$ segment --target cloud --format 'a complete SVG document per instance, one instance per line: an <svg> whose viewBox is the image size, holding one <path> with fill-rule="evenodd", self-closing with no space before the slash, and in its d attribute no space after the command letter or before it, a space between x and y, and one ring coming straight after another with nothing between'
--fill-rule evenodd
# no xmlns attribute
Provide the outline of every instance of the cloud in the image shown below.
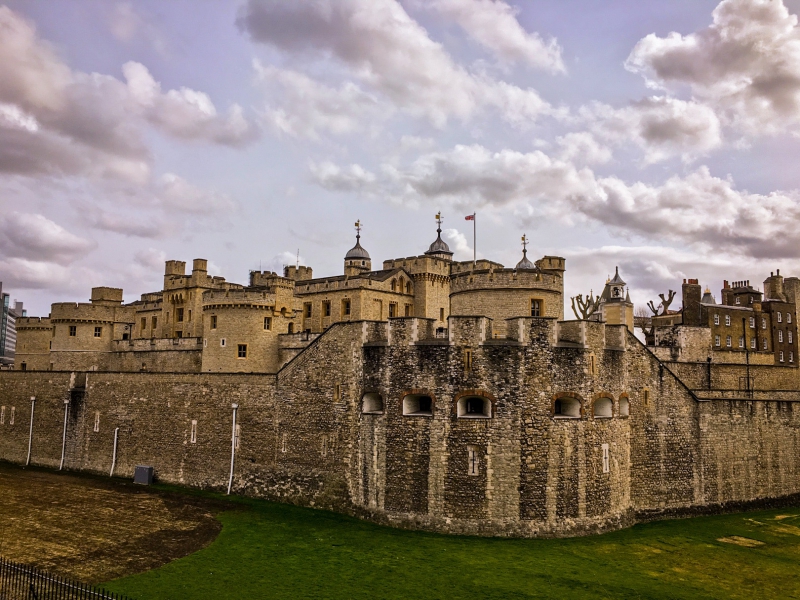
<svg viewBox="0 0 800 600"><path fill-rule="evenodd" d="M39 214L11 212L0 217L0 249L6 257L22 259L47 261L64 265L73 262L86 254L96 246L93 242L79 237L67 231L61 226Z"/></svg>
<svg viewBox="0 0 800 600"><path fill-rule="evenodd" d="M165 267L164 266L166 259L166 253L150 247L150 248L136 252L134 256L134 260L135 264L149 271L154 271L158 272Z"/></svg>
<svg viewBox="0 0 800 600"><path fill-rule="evenodd" d="M321 59L333 57L349 68L362 84L374 90L398 109L413 116L426 118L441 128L451 118L466 120L485 108L497 108L503 118L512 123L524 123L554 111L533 89L524 89L478 74L471 73L453 61L440 44L431 40L424 28L411 18L396 0L343 0L335 2L304 0L293 2L274 0L249 0L240 12L237 23L254 41L270 45L294 56Z"/></svg>
<svg viewBox="0 0 800 600"><path fill-rule="evenodd" d="M202 189L190 183L184 179L172 173L166 173L160 177L156 188L158 201L166 209L178 212L206 215L222 212L236 210L237 204L226 194L211 190Z"/></svg>
<svg viewBox="0 0 800 600"><path fill-rule="evenodd" d="M732 180L713 177L707 167L701 167L683 177L673 176L660 185L626 182L615 176L599 177L589 168L579 168L567 161L555 159L539 151L524 153L508 150L493 152L478 144L422 155L405 167L383 165L380 178L350 178L345 189L376 195L404 204L447 203L462 209L476 207L511 208L524 223L546 219L564 224L583 222L600 224L622 235L677 241L699 248L708 248L760 258L800 258L800 237L796 225L800 217L800 195L796 192L751 193L736 189ZM330 163L325 169L335 182L342 170ZM358 165L351 165L350 172L362 170ZM325 177L317 182L324 185Z"/></svg>
<svg viewBox="0 0 800 600"><path fill-rule="evenodd" d="M633 103L626 107L618 109L598 103L582 107L579 112L581 118L599 138L615 145L632 143L644 150L644 164L653 164L678 155L687 163L719 147L722 142L721 126L718 118L712 109L702 104L661 96L652 96Z"/></svg>
<svg viewBox="0 0 800 600"><path fill-rule="evenodd" d="M610 161L612 157L612 153L609 148L599 143L591 133L587 132L572 132L557 138L556 141L561 150L559 157L565 161L586 164L601 164Z"/></svg>
<svg viewBox="0 0 800 600"><path fill-rule="evenodd" d="M277 105L268 107L264 115L265 122L278 131L294 137L319 138L321 132L339 135L363 130L369 122L389 117L392 111L380 106L377 99L364 91L357 85L348 81L337 88L329 87L297 71L262 64L255 60L254 65L258 80L264 90L272 97Z"/></svg>
<svg viewBox="0 0 800 600"><path fill-rule="evenodd" d="M157 51L162 54L166 54L167 44L165 38L152 21L137 11L130 2L120 2L115 4L109 15L108 21L110 31L116 39L124 43L131 43L137 38L143 38Z"/></svg>
<svg viewBox="0 0 800 600"><path fill-rule="evenodd" d="M454 260L465 260L473 258L473 252L472 248L467 241L466 235L460 232L456 229L444 229L442 232L442 236L449 246L454 255Z"/></svg>
<svg viewBox="0 0 800 600"><path fill-rule="evenodd" d="M264 264L262 270L274 272L280 275L283 275L283 267L289 265L295 265L298 260L297 254L289 251L282 251ZM301 255L299 259L301 265L303 265L305 260Z"/></svg>
<svg viewBox="0 0 800 600"><path fill-rule="evenodd" d="M362 168L360 165L354 164L347 167L340 167L329 161L326 161L318 164L314 163L310 163L310 172L313 181L322 187L330 191L334 191L343 192L364 190L376 181L376 176Z"/></svg>
<svg viewBox="0 0 800 600"><path fill-rule="evenodd" d="M458 23L470 37L494 54L500 60L507 63L521 62L533 67L557 73L566 71L562 60L560 47L554 38L546 43L538 33L527 33L516 19L517 10L501 0L419 0L409 3L416 7L431 9Z"/></svg>
<svg viewBox="0 0 800 600"><path fill-rule="evenodd" d="M780 133L788 127L796 130L800 120L800 32L797 27L797 16L791 15L781 0L724 0L713 10L713 22L709 27L686 36L673 32L663 38L651 33L638 42L624 64L628 70L643 75L651 86L665 88L687 85L696 99L712 106L726 123L753 135Z"/></svg>

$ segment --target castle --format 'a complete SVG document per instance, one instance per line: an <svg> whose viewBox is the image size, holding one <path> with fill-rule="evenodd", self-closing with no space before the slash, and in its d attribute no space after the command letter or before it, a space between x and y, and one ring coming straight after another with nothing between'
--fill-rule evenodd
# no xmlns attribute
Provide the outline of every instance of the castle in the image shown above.
<svg viewBox="0 0 800 600"><path fill-rule="evenodd" d="M356 245L344 255L344 275L314 279L310 267L289 265L282 274L252 271L247 286L208 276L205 259L195 259L190 275L181 261L167 261L163 289L124 305L121 289L94 288L90 304L54 303L49 317L19 319L16 370L0 372L0 460L130 477L137 464L153 465L159 480L330 508L393 525L457 533L524 536L576 535L623 527L642 519L793 500L800 490L800 397L795 341L800 280L771 275L761 293L742 281L724 288L720 305L693 280L683 282L681 311L669 311L673 293L644 325L647 345L633 335L633 306L619 272L607 280L603 293L581 319L564 320L565 259L551 255L530 262L526 249L514 269L488 260L456 262L438 228L436 240L421 254L386 261L374 272L357 224Z"/></svg>

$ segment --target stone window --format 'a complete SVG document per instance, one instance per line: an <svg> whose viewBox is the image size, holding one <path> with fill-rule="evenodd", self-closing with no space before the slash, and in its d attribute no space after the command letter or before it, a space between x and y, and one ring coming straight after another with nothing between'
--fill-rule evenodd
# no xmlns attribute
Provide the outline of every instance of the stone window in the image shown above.
<svg viewBox="0 0 800 600"><path fill-rule="evenodd" d="M370 393L365 393L362 398L362 414L382 414L384 411L384 403L381 395L377 393L372 392Z"/></svg>
<svg viewBox="0 0 800 600"><path fill-rule="evenodd" d="M264 330L271 330L272 322L272 318L270 317L264 317L264 324L263 326Z"/></svg>
<svg viewBox="0 0 800 600"><path fill-rule="evenodd" d="M604 397L595 399L593 406L593 414L594 418L612 418L613 414L613 403L611 399Z"/></svg>
<svg viewBox="0 0 800 600"><path fill-rule="evenodd" d="M610 471L609 444L605 443L601 445L602 453L602 467L603 473L609 473Z"/></svg>
<svg viewBox="0 0 800 600"><path fill-rule="evenodd" d="M184 308L181 307L176 309L176 321L179 322L183 322L184 320Z"/></svg>
<svg viewBox="0 0 800 600"><path fill-rule="evenodd" d="M238 348L237 353L238 358L243 359L247 358L247 345L245 344L238 344Z"/></svg>
<svg viewBox="0 0 800 600"><path fill-rule="evenodd" d="M331 305L330 301L323 301L323 316L328 317L330 317L331 313Z"/></svg>
<svg viewBox="0 0 800 600"><path fill-rule="evenodd" d="M406 292L407 294L411 294L412 292L412 286L410 282L409 281L406 285Z"/></svg>
<svg viewBox="0 0 800 600"><path fill-rule="evenodd" d="M591 375L595 375L596 373L596 357L594 353L590 353L588 358L589 366L589 374Z"/></svg>
<svg viewBox="0 0 800 600"><path fill-rule="evenodd" d="M715 338L715 345L716 347L720 347L721 343L721 337L718 335L716 335Z"/></svg>
<svg viewBox="0 0 800 600"><path fill-rule="evenodd" d="M342 387L340 383L336 383L334 386L334 400L340 400L342 396Z"/></svg>
<svg viewBox="0 0 800 600"><path fill-rule="evenodd" d="M390 302L389 305L389 318L392 318L397 316L397 304L395 303Z"/></svg>
<svg viewBox="0 0 800 600"><path fill-rule="evenodd" d="M745 346L745 340L743 336L740 336L739 339L739 348L744 348Z"/></svg>
<svg viewBox="0 0 800 600"><path fill-rule="evenodd" d="M457 403L457 414L458 418L487 419L492 417L492 408L491 401L487 398L480 396L466 396L459 399Z"/></svg>
<svg viewBox="0 0 800 600"><path fill-rule="evenodd" d="M210 329L214 330L215 329L217 328L217 316L215 315L211 315L210 318Z"/></svg>
<svg viewBox="0 0 800 600"><path fill-rule="evenodd" d="M192 420L191 423L190 442L194 445L197 441L197 420Z"/></svg>
<svg viewBox="0 0 800 600"><path fill-rule="evenodd" d="M225 338L221 338L220 343L221 347L225 347L226 345L226 340Z"/></svg>
<svg viewBox="0 0 800 600"><path fill-rule="evenodd" d="M463 353L463 363L465 372L468 373L472 371L473 353L471 348L466 348Z"/></svg>
<svg viewBox="0 0 800 600"><path fill-rule="evenodd" d="M323 434L321 437L321 456L325 457L327 454L327 448L328 444L327 435Z"/></svg>
<svg viewBox="0 0 800 600"><path fill-rule="evenodd" d="M778 342L781 343L783 342L783 332L782 330L778 330Z"/></svg>
<svg viewBox="0 0 800 600"><path fill-rule="evenodd" d="M176 337L180 339L181 338L183 338L183 331L179 330L177 331L176 332ZM123 335L123 339L127 339L124 337Z"/></svg>
<svg viewBox="0 0 800 600"><path fill-rule="evenodd" d="M344 299L342 302L342 314L345 316L349 316L351 313L351 301L348 299Z"/></svg>
<svg viewBox="0 0 800 600"><path fill-rule="evenodd" d="M100 422L100 412L96 410L95 414L93 431L95 432L99 432Z"/></svg>
<svg viewBox="0 0 800 600"><path fill-rule="evenodd" d="M555 400L554 407L554 418L566 419L570 418L575 419L579 419L581 416L581 402L577 398L571 397L562 397Z"/></svg>
<svg viewBox="0 0 800 600"><path fill-rule="evenodd" d="M740 299L741 298L737 296L735 299L735 303L736 305L740 305L741 304Z"/></svg>
<svg viewBox="0 0 800 600"><path fill-rule="evenodd" d="M779 362L783 363L784 361L784 353L785 352L781 351L779 353Z"/></svg>
<svg viewBox="0 0 800 600"><path fill-rule="evenodd" d="M762 329L767 329L767 319L764 317L762 317Z"/></svg>
<svg viewBox="0 0 800 600"><path fill-rule="evenodd" d="M287 329L287 333L289 334L293 334L294 332L294 325L293 323L289 323Z"/></svg>
<svg viewBox="0 0 800 600"><path fill-rule="evenodd" d="M478 446L468 445L467 449L468 467L468 474L471 476L478 476L480 473L480 462L479 451Z"/></svg>
<svg viewBox="0 0 800 600"><path fill-rule="evenodd" d="M146 329L147 320L146 317L142 317L144 318L141 318L141 329L143 333Z"/></svg>
<svg viewBox="0 0 800 600"><path fill-rule="evenodd" d="M789 358L788 362L792 363L793 361L793 352L790 351L789 354L788 358ZM11 419L12 423L10 424L13 424L13 412L14 410L12 406L12 415Z"/></svg>
<svg viewBox="0 0 800 600"><path fill-rule="evenodd" d="M726 336L726 346L730 348L731 346L732 348L732 340L731 336Z"/></svg>
<svg viewBox="0 0 800 600"><path fill-rule="evenodd" d="M789 344L792 344L793 342L793 336L792 331L787 331L787 340Z"/></svg>
<svg viewBox="0 0 800 600"><path fill-rule="evenodd" d="M531 317L538 317L542 316L541 311L542 304L541 300L537 299L531 299Z"/></svg>
<svg viewBox="0 0 800 600"><path fill-rule="evenodd" d="M405 316L408 317L412 316L412 307L410 304L406 304L405 307Z"/></svg>
<svg viewBox="0 0 800 600"><path fill-rule="evenodd" d="M620 397L619 404L619 417L628 417L630 412L630 403L628 397ZM649 391L645 391L646 397L646 402L649 402Z"/></svg>
<svg viewBox="0 0 800 600"><path fill-rule="evenodd" d="M391 291L396 291L397 282L394 278L391 282Z"/></svg>
<svg viewBox="0 0 800 600"><path fill-rule="evenodd" d="M303 309L303 313L305 318L310 318L312 315L312 304L310 303L305 303Z"/></svg>
<svg viewBox="0 0 800 600"><path fill-rule="evenodd" d="M187 321L191 322L192 320L192 311L190 308L188 311L188 316Z"/></svg>
<svg viewBox="0 0 800 600"><path fill-rule="evenodd" d="M763 348L764 350L768 350L768 341L765 337L763 340Z"/></svg>
<svg viewBox="0 0 800 600"><path fill-rule="evenodd" d="M643 402L645 406L649 405L650 399L650 393L649 389L644 389L643 392Z"/></svg>
<svg viewBox="0 0 800 600"><path fill-rule="evenodd" d="M444 308L440 308L439 315L439 319L440 321L444 321L445 319L445 310Z"/></svg>
<svg viewBox="0 0 800 600"><path fill-rule="evenodd" d="M287 436L285 432L283 432L281 438L281 452L286 454L287 450Z"/></svg>
<svg viewBox="0 0 800 600"><path fill-rule="evenodd" d="M720 323L719 314L714 314L714 325L719 325Z"/></svg>
<svg viewBox="0 0 800 600"><path fill-rule="evenodd" d="M157 326L158 320L159 319L155 316L153 316L151 320L152 329L155 330Z"/></svg>
<svg viewBox="0 0 800 600"><path fill-rule="evenodd" d="M731 324L731 319L730 315L725 315L725 324L726 326L730 326Z"/></svg>
<svg viewBox="0 0 800 600"><path fill-rule="evenodd" d="M76 337L77 333L77 327L75 326L69 326L69 336L72 337Z"/></svg>
<svg viewBox="0 0 800 600"><path fill-rule="evenodd" d="M15 407L11 406L10 411L9 425L14 425L15 421ZM790 354L790 362L792 362L791 352Z"/></svg>
<svg viewBox="0 0 800 600"><path fill-rule="evenodd" d="M782 313L780 312L778 312L776 313L777 317L777 322L780 323L782 322Z"/></svg>
<svg viewBox="0 0 800 600"><path fill-rule="evenodd" d="M750 328L755 329L755 317L750 317L749 320L749 324Z"/></svg>
<svg viewBox="0 0 800 600"><path fill-rule="evenodd" d="M791 313L788 313L787 311L786 318L786 322L790 324L792 322Z"/></svg>
<svg viewBox="0 0 800 600"><path fill-rule="evenodd" d="M412 394L404 396L402 403L403 416L433 416L433 401L430 396L421 394Z"/></svg>
<svg viewBox="0 0 800 600"><path fill-rule="evenodd" d="M97 326L95 327L94 328L94 337L98 338L102 337L102 327Z"/></svg>
<svg viewBox="0 0 800 600"><path fill-rule="evenodd" d="M754 337L752 340L751 338L751 349L757 349L757 341Z"/></svg>

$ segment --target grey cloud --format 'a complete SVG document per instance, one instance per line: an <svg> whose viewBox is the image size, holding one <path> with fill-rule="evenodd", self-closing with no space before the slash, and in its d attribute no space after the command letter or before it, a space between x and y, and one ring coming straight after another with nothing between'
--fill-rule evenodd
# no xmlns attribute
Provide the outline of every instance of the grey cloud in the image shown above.
<svg viewBox="0 0 800 600"><path fill-rule="evenodd" d="M6 257L31 261L43 261L66 265L85 255L95 247L94 242L79 237L67 231L59 225L39 214L11 212L0 217L0 249Z"/></svg>
<svg viewBox="0 0 800 600"><path fill-rule="evenodd" d="M506 120L515 123L527 122L554 111L534 90L521 88L480 75L473 74L454 62L439 44L431 40L424 28L411 18L395 0L344 0L337 2L303 0L289 3L276 0L250 0L241 11L236 23L255 41L271 45L289 53L322 59L332 56L349 66L353 74L364 84L373 88L399 109L412 115L428 118L436 125L443 126L449 118L467 119L488 106L497 109Z"/></svg>
<svg viewBox="0 0 800 600"><path fill-rule="evenodd" d="M754 135L782 132L787 126L795 128L800 124L800 33L797 27L797 17L790 14L782 1L724 0L713 11L713 23L707 28L685 36L674 32L663 38L650 34L638 42L626 61L626 68L647 78L651 85L663 87L688 85L695 97L711 106L730 124Z"/></svg>

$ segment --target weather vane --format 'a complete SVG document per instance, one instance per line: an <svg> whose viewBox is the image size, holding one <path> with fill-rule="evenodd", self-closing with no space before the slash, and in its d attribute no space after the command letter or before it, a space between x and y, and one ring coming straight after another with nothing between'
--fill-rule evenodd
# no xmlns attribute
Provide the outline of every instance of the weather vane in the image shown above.
<svg viewBox="0 0 800 600"><path fill-rule="evenodd" d="M355 226L355 227L357 231L357 238L360 238L360 232L362 227L361 226L360 219L356 221Z"/></svg>
<svg viewBox="0 0 800 600"><path fill-rule="evenodd" d="M521 239L523 247L523 251L526 252L528 240L527 236L524 233Z"/></svg>
<svg viewBox="0 0 800 600"><path fill-rule="evenodd" d="M437 224L440 228L442 222L441 211L437 212L436 217Z"/></svg>

